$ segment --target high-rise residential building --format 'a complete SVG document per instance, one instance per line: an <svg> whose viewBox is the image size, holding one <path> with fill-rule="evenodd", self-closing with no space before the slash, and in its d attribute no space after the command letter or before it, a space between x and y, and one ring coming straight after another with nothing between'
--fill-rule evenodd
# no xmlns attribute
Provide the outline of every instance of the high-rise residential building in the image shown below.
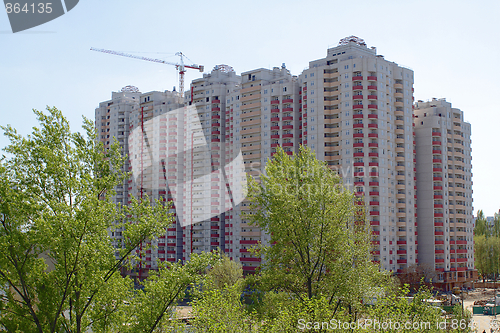
<svg viewBox="0 0 500 333"><path fill-rule="evenodd" d="M141 276L142 270L155 269L158 261L189 260L191 253L221 249L233 260L241 262L246 273L253 272L260 264L260 260L249 253L249 248L261 242L268 245L270 237L244 219L249 205L244 196L246 174L256 176L263 172L266 163L280 145L289 155L297 151L301 143L315 150L317 157L339 173L344 183L365 200L368 220L373 229L373 261L384 269L397 273L414 264L424 263L439 271L440 283L448 287L454 283L468 281L475 276L472 237L472 204L470 146L470 125L463 121L463 114L444 101L417 103L413 120L413 71L379 56L374 47L368 48L362 39L352 36L341 40L338 46L328 49L326 57L312 61L298 77L291 74L285 66L247 71L238 76L230 66L220 65L193 82L183 101L176 92L157 92L141 93L130 87L113 94L113 99L102 103L96 111L96 125L105 144L115 135L130 158L125 168L133 171L133 176L117 193L117 201L127 203L127 196L140 197L145 194L154 199L173 201L177 219L159 239L150 241L154 248L142 254L144 260L136 270L126 273Z"/></svg>
<svg viewBox="0 0 500 333"><path fill-rule="evenodd" d="M246 174L257 176L263 171L267 161L276 151L278 144L289 154L298 151L300 131L299 102L299 87L297 78L290 73L284 65L270 69L257 69L241 73L240 85L227 97L226 110L226 156L233 156L240 151L244 162L244 172L232 168L229 172L235 182L241 183L245 180ZM260 264L260 260L249 253L249 248L261 242L267 245L270 238L257 227L249 224L243 213L248 212L249 204L246 200L234 207L226 217L226 247L231 258L242 263L244 271L251 272ZM226 158L226 163L230 161Z"/></svg>
<svg viewBox="0 0 500 333"><path fill-rule="evenodd" d="M185 190L184 220L188 222L183 226L184 232L184 260L189 260L191 253L220 249L225 252L229 252L229 245L226 239L226 221L229 217L235 201L239 201L236 197L238 191L233 191L235 186L232 180L232 169L237 161L237 151L232 149L228 151L227 146L230 140L226 126L226 120L229 115L225 112L228 99L240 82L240 78L229 65L218 65L209 73L198 79L192 81L190 90L185 97L185 103L193 108L197 114L186 119L188 126L199 126L199 132L193 131L192 137L186 137L186 150L193 153L186 156L185 173L194 176L191 180L193 184ZM234 172L239 169L235 167Z"/></svg>
<svg viewBox="0 0 500 333"><path fill-rule="evenodd" d="M433 99L427 102L419 101L415 104L414 114L416 149L417 190L419 241L419 262L436 270L439 274L436 282L447 290L470 283L478 277L474 265L474 251L473 234L474 224L473 215L471 147L471 125L464 121L464 116L461 110L454 108L444 99Z"/></svg>
<svg viewBox="0 0 500 333"><path fill-rule="evenodd" d="M344 183L365 199L368 218L373 228L373 259L384 269L399 273L406 267L417 262L416 202L412 111L413 97L413 71L378 56L374 47L368 48L362 39L352 36L341 40L338 46L328 49L326 57L309 63L309 67L299 76L302 96L302 142L316 151L317 158L325 161L342 176Z"/></svg>
<svg viewBox="0 0 500 333"><path fill-rule="evenodd" d="M112 96L111 100L106 101L99 103L99 107L95 111L95 125L98 138L103 144L105 149L109 149L115 138L119 143L122 149L122 156L129 155L128 139L129 135L131 114L138 108L141 93L136 87L130 86L126 86L119 92L112 92ZM128 204L128 187L129 189L128 179L122 184L116 187L116 196L113 198L117 204ZM116 230L110 234L117 248L121 247L122 241L122 230ZM129 158L124 162L123 171L128 171L130 167Z"/></svg>

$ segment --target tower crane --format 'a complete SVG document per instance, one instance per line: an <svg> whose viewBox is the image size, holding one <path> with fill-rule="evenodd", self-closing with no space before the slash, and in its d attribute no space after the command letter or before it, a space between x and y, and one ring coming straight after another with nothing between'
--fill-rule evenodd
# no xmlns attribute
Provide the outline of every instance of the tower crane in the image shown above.
<svg viewBox="0 0 500 333"><path fill-rule="evenodd" d="M117 51L102 49L92 48L89 50L96 51L116 55L137 59L142 60L165 64L171 65L175 66L179 73L179 90L181 97L183 97L184 91L184 76L186 68L199 70L200 72L204 72L204 66L195 64L187 65L184 63L184 59L185 55L181 52L177 52L175 55L180 57L180 63L176 63L168 62L163 60L145 57L133 55Z"/></svg>

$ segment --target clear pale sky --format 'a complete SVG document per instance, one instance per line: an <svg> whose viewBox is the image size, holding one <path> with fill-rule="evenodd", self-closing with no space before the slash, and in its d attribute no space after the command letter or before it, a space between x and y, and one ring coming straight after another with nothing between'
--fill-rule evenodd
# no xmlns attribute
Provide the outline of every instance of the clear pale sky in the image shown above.
<svg viewBox="0 0 500 333"><path fill-rule="evenodd" d="M453 106L465 112L465 118L472 126L474 208L492 216L500 207L498 191L500 187L499 128L500 110L497 98L500 91L500 22L500 0L476 1L407 0L309 1L254 1L80 0L79 4L68 13L50 22L23 32L12 34L6 12L0 12L0 125L10 124L25 135L37 122L31 110L54 106L64 111L76 131L80 128L82 115L92 119L99 102L110 99L112 91L117 91L126 85L135 85L143 92L154 90L170 90L179 83L175 67L89 51L90 47L112 49L177 62L174 52L181 51L195 63L205 65L205 73L218 64L230 64L238 74L256 68L271 68L285 63L294 75L299 75L309 61L325 57L327 48L335 46L341 38L352 35L362 38L388 60L413 69L415 73L415 99L446 98ZM186 76L186 86L201 73L190 69ZM8 141L1 136L0 147L4 147Z"/></svg>

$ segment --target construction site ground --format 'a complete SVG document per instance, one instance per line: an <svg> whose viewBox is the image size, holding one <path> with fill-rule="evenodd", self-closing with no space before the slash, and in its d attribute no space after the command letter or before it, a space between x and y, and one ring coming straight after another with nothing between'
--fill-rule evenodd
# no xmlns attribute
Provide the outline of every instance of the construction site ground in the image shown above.
<svg viewBox="0 0 500 333"><path fill-rule="evenodd" d="M475 301L485 300L493 298L495 294L495 290L490 288L478 288L473 291L469 291L468 294L464 294L464 307L472 313L472 307ZM500 314L496 316L492 315L481 315L477 314L473 316L473 320L477 328L477 332L481 333L485 330L487 333L494 332L500 332L500 330L494 330L498 326L493 323L496 317L500 322ZM493 331L490 330L493 329Z"/></svg>

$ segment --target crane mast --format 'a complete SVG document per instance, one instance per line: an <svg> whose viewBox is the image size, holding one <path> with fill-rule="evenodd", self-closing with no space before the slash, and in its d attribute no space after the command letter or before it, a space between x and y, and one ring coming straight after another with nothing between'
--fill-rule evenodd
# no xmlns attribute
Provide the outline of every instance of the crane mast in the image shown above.
<svg viewBox="0 0 500 333"><path fill-rule="evenodd" d="M186 68L199 70L200 72L204 72L204 66L195 64L187 65L184 63L184 59L185 55L181 52L177 52L175 55L180 57L180 63L174 63L165 61L160 59L138 56L117 51L102 49L95 48L91 48L90 50L115 55L153 62L175 66L179 73L179 92L182 98L183 97L184 91L184 77L186 70Z"/></svg>

